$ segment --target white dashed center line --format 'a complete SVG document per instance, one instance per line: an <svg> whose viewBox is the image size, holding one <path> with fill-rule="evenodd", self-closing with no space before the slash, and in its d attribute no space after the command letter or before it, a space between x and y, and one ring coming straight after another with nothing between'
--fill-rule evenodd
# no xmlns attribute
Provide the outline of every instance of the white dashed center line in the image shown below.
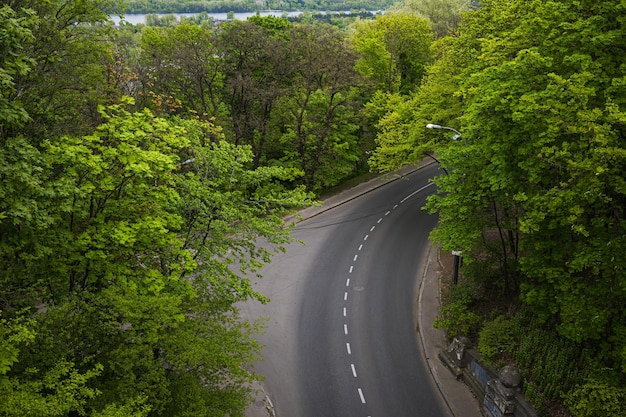
<svg viewBox="0 0 626 417"><path fill-rule="evenodd" d="M362 403L364 404L366 403L365 398L362 392L361 388L358 388L358 392Z"/></svg>
<svg viewBox="0 0 626 417"><path fill-rule="evenodd" d="M429 183L429 184L413 192L400 201L400 205L406 201L429 186L433 185L433 183ZM388 216L391 212L399 207L399 204L395 204L391 210L385 212L384 216L377 220L376 224L380 224L383 220L383 217ZM358 394L362 404L366 404L365 397L361 388L357 388ZM350 366L353 377L357 379L357 372L355 364L351 362ZM352 348L350 342L346 342L346 350L348 355L352 356ZM343 324L344 335L348 336L348 323ZM343 306L342 313L344 318L347 318L347 306ZM361 252L364 248L364 244L359 244L357 252ZM351 279L347 277L346 282L346 287L350 287ZM349 274L352 274L354 270L354 265L350 265L349 270ZM348 296L348 291L345 291L343 299L347 302ZM363 239L363 243L367 241L370 234L366 234ZM357 261L359 254L354 254L353 263ZM377 225L373 225L370 229L370 233L374 231ZM371 417L369 414L367 417Z"/></svg>

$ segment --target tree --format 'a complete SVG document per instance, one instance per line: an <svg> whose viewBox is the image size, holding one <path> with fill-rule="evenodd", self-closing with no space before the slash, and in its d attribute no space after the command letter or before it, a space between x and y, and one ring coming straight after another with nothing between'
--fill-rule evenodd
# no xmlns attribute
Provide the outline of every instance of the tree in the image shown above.
<svg viewBox="0 0 626 417"><path fill-rule="evenodd" d="M353 46L360 53L360 58L357 62L357 70L374 81L380 90L392 93L400 92L406 95L414 90L420 83L430 61L430 45L432 41L432 33L430 27L425 19L414 14L394 13L378 17L373 21L359 21L354 24L351 39Z"/></svg>
<svg viewBox="0 0 626 417"><path fill-rule="evenodd" d="M329 25L295 25L289 34L289 43L292 54L294 75L291 90L281 101L283 111L280 118L282 135L281 140L286 150L282 159L285 163L300 168L304 174L305 183L308 189L318 191L325 187L335 185L353 171L360 156L356 110L358 102L354 90L365 84L354 68L356 56L348 47L346 40L341 32Z"/></svg>
<svg viewBox="0 0 626 417"><path fill-rule="evenodd" d="M213 140L220 132L206 121L156 118L147 110L130 114L125 108L133 102L100 109L104 123L88 136L51 139L30 157L40 180L25 191L11 187L5 205L17 201L11 194L26 191L35 203L24 217L18 207L9 206L2 221L2 311L11 322L19 323L20 316L32 316L32 332L1 348L11 352L10 360L2 365L4 387L10 387L11 409L23 416L49 405L59 414L84 413L106 416L128 412L137 415L241 415L250 398L249 382L255 377L245 368L257 357L259 348L251 335L259 327L240 321L235 303L254 297L263 300L241 274L269 259L272 250L255 246L254 239L261 237L279 246L290 239L281 219L290 207L304 205L308 195L301 190L285 191L279 182L291 179L291 172L280 168L250 169L252 157L249 149ZM28 403L19 399L22 391L30 394ZM63 407L53 406L58 398L64 399ZM19 348L30 340L29 349ZM236 262L242 271L230 268Z"/></svg>
<svg viewBox="0 0 626 417"><path fill-rule="evenodd" d="M520 293L523 303L540 321L554 328L571 343L592 346L607 368L599 387L624 385L624 311L620 307L626 300L626 277L623 259L625 190L622 172L626 161L623 143L624 119L623 59L615 56L613 51L624 49L624 34L620 19L625 7L619 2L519 2L493 0L467 16L459 39L473 46L478 38L477 54L465 65L460 91L464 106L460 129L469 143L468 147L456 146L440 154L456 174L456 180L442 177L440 185L444 193L430 204L440 212L441 225L436 237L446 242L459 241L465 254L471 254L483 235L499 242L501 266L513 274L509 290ZM483 223L489 207L493 213Z"/></svg>
<svg viewBox="0 0 626 417"><path fill-rule="evenodd" d="M181 24L173 27L150 27L143 31L141 38L142 61L144 70L142 76L145 98L162 111L169 110L176 114L195 114L204 119L214 118L218 115L220 103L218 94L223 82L223 76L219 68L218 52L214 45L214 34L210 28L187 24ZM169 108L165 108L164 104L167 100L170 104Z"/></svg>
<svg viewBox="0 0 626 417"><path fill-rule="evenodd" d="M73 129L72 133L77 133L85 129L92 129L98 122L97 105L110 95L105 88L106 68L110 55L107 43L107 33L113 29L107 24L109 17L105 10L113 8L117 0L101 0L89 2L80 0L64 1L13 0L9 2L18 19L37 17L36 24L31 25L32 41L22 44L22 54L29 60L31 69L13 80L15 89L18 93L21 104L32 121L16 130L6 131L8 135L15 136L20 133L30 138L41 138L47 134L61 135Z"/></svg>
<svg viewBox="0 0 626 417"><path fill-rule="evenodd" d="M620 78L620 64L611 51L622 46L620 25L613 15L622 7L615 2L598 5L568 5L554 2L529 4L526 10L515 3L493 2L491 13L523 15L522 24L500 30L483 41L482 55L465 86L469 103L465 118L470 137L480 137L481 148L492 150L487 157L491 164L482 172L492 189L516 202L520 230L524 233L520 246L524 253L523 272L529 279L524 285L524 299L546 318L556 311L561 334L576 341L594 339L617 330L612 324L623 319L611 306L622 303L624 293L618 289L623 278L623 265L615 261L616 250L621 251L621 224L624 196L622 186L623 148L620 144L623 93L615 80ZM541 28L558 28L538 38ZM586 13L592 9L594 18Z"/></svg>
<svg viewBox="0 0 626 417"><path fill-rule="evenodd" d="M24 46L34 39L30 28L35 24L36 19L31 11L23 11L24 17L18 18L15 10L5 4L0 10L0 30L4 35L0 41L0 98L0 136L8 128L21 125L29 119L28 114L21 104L16 87L16 78L27 75L34 63L25 53Z"/></svg>
<svg viewBox="0 0 626 417"><path fill-rule="evenodd" d="M469 10L472 3L472 0L406 0L403 2L394 3L389 10L396 12L411 12L428 19L430 23L436 38L440 38L448 35L452 35L459 25L461 21L463 12Z"/></svg>
<svg viewBox="0 0 626 417"><path fill-rule="evenodd" d="M480 272L475 271L470 278L479 282L481 289L520 298L526 312L532 314L536 321L555 330L569 343L592 350L604 369L600 376L594 372L592 381L568 395L572 409L587 412L590 408L579 393L596 398L621 392L625 383L624 310L626 274L623 261L625 189L622 173L625 165L623 58L613 51L625 49L622 17L625 6L617 1L597 3L587 2L491 0L465 15L457 37L441 39L442 53L411 102L392 96L390 101L373 102L372 113L382 115L378 128L380 147L373 162L383 168L414 160L415 148L432 149L449 174L438 177L439 193L428 202L430 209L438 212L440 223L432 237L448 249L463 250L466 265L480 264ZM442 131L411 134L427 121L457 128L465 141L434 141L434 135L445 137Z"/></svg>
<svg viewBox="0 0 626 417"><path fill-rule="evenodd" d="M267 129L276 101L288 89L291 76L289 52L284 34L289 24L286 19L269 17L248 21L234 21L225 25L220 35L219 45L223 55L223 70L225 75L224 98L229 107L230 117L230 125L228 130L232 130L234 144L250 145L255 156L255 166L259 166L264 155L267 138Z"/></svg>
<svg viewBox="0 0 626 417"><path fill-rule="evenodd" d="M463 68L474 59L472 44L466 39L446 37L433 42L432 53L437 59L428 69L420 88L412 94L408 96L378 92L366 107L366 113L374 125L376 136L376 147L373 151L369 163L372 169L384 172L392 171L408 164L417 164L426 156L433 158L449 145L456 146L451 141L452 136L438 131L433 131L425 128L427 124L434 123L458 128L460 123L459 119L463 111L462 98L458 93L462 79Z"/></svg>

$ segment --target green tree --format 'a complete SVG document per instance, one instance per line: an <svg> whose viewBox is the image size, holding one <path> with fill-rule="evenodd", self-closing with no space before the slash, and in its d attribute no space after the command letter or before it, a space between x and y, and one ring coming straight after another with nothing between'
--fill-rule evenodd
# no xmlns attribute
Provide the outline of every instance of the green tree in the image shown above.
<svg viewBox="0 0 626 417"><path fill-rule="evenodd" d="M280 182L292 179L292 172L279 168L250 169L252 158L250 150L219 141L219 130L205 121L156 118L147 110L133 114L118 105L100 111L105 122L90 135L79 137L66 136L45 142L40 150L26 149L38 178L26 189L9 188L2 228L2 310L13 323L24 313L33 317L31 333L20 332L1 347L11 355L2 362L3 383L15 401L8 405L18 415L66 415L70 412L112 416L127 412L135 415L202 416L242 415L250 399L249 383L255 376L245 369L257 357L259 348L251 335L259 327L240 321L235 303L252 297L264 300L241 275L268 260L272 250L259 247L253 241L261 237L279 246L290 239L281 219L290 207L306 204L307 194L301 190L285 191ZM12 194L26 193L34 202L25 213ZM38 413L43 406L52 408L56 414ZM22 401L19 393L29 393L31 399ZM63 407L54 407L55 401L63 401ZM28 350L19 347L29 342ZM230 268L236 263L242 270Z"/></svg>
<svg viewBox="0 0 626 417"><path fill-rule="evenodd" d="M31 69L13 80L15 91L19 91L19 100L32 121L18 130L5 130L6 135L15 136L19 133L40 140L47 134L60 135L67 133L77 134L85 129L89 130L99 123L97 105L110 96L106 86L106 65L111 61L107 40L112 27L108 25L109 17L105 10L114 7L116 0L83 1L79 0L64 1L15 0L8 2L16 14L17 19L31 19L36 15L36 23L29 26L32 33L32 40L22 44L22 54L28 61Z"/></svg>
<svg viewBox="0 0 626 417"><path fill-rule="evenodd" d="M451 142L452 135L424 128L427 124L432 123L456 127L460 126L459 118L463 113L462 98L458 93L464 66L473 59L471 44L465 39L446 37L433 42L432 53L438 58L428 69L420 88L415 92L408 96L378 92L366 106L366 114L375 127L376 146L369 161L370 166L376 170L385 172L397 169L407 164L417 164L426 156L436 157L446 146L457 146Z"/></svg>
<svg viewBox="0 0 626 417"><path fill-rule="evenodd" d="M250 145L255 156L255 166L259 166L263 158L268 139L268 127L276 101L287 91L292 72L285 34L288 23L284 18L258 18L250 21L234 21L224 25L219 37L219 47L223 55L223 69L225 76L223 97L228 106L230 122L226 133L232 132L234 144Z"/></svg>
<svg viewBox="0 0 626 417"><path fill-rule="evenodd" d="M568 396L572 409L584 415L593 408L584 398L591 389L593 398L620 398L625 381L624 312L621 307L626 299L624 252L624 209L626 201L623 173L625 161L623 57L613 51L624 49L623 4L618 1L601 2L493 0L482 2L480 8L465 14L457 37L442 39L439 57L410 104L394 95L388 102L378 96L371 107L372 115L382 115L378 128L380 148L375 155L375 165L385 168L414 160L414 148L432 149L449 174L437 178L440 191L428 206L439 213L440 224L432 236L448 249L462 250L468 267L479 262L482 267L471 275L484 289L521 298L524 306L541 324L557 330L565 341L592 349L604 372ZM442 143L445 131L427 131L422 127L427 121L456 128L463 133L461 141ZM607 404L606 410L616 410L620 407ZM421 127L420 134L409 134Z"/></svg>
<svg viewBox="0 0 626 417"><path fill-rule="evenodd" d="M379 16L373 21L356 21L352 29L351 41L355 49L359 52L360 56L356 66L360 73L372 79L379 89L391 93L401 92L406 95L418 87L430 61L430 47L433 35L429 25L425 19L414 14L396 13Z"/></svg>
<svg viewBox="0 0 626 417"><path fill-rule="evenodd" d="M460 127L470 145L450 147L439 154L454 174L439 181L444 194L432 202L440 214L441 225L435 237L446 242L458 242L468 255L481 244L498 242L500 266L512 274L508 289L519 292L523 301L541 321L557 329L561 336L575 343L594 344L597 353L614 375L605 383L619 386L624 384L624 311L619 307L626 299L626 277L623 259L625 190L622 172L626 161L623 140L624 101L623 60L612 52L624 47L624 33L620 18L625 8L620 2L535 2L523 3L502 0L485 2L480 9L467 15L459 38L474 46L479 41L474 58L465 65L460 93L465 105Z"/></svg>
<svg viewBox="0 0 626 417"><path fill-rule="evenodd" d="M470 9L472 0L405 0L402 2L395 3L389 10L396 12L413 12L428 19L432 28L436 38L440 38L448 35L452 35L459 25L462 19L462 13Z"/></svg>
<svg viewBox="0 0 626 417"><path fill-rule="evenodd" d="M35 24L36 18L31 11L22 10L23 17L17 17L17 12L5 4L0 10L0 31L3 35L0 41L0 132L1 138L5 129L22 124L29 119L28 115L20 101L16 84L16 78L27 75L34 63L26 54L24 46L34 39L30 28Z"/></svg>
<svg viewBox="0 0 626 417"><path fill-rule="evenodd" d="M279 116L282 134L281 141L285 147L285 155L281 158L283 162L301 169L304 174L304 180L308 189L318 191L326 187L335 185L354 171L361 154L356 121L358 101L355 90L364 86L363 80L354 69L356 58L355 53L348 48L345 37L339 30L329 25L296 25L289 33L289 43L292 54L294 76L291 90L282 100L283 110Z"/></svg>
<svg viewBox="0 0 626 417"><path fill-rule="evenodd" d="M188 24L181 24L173 27L150 27L143 31L141 36L142 72L140 81L144 87L142 96L161 111L169 110L176 114L195 114L204 119L216 117L220 108L218 93L221 87L223 77L219 67L218 52L214 45L214 36L211 28ZM164 103L167 99L171 105L166 109Z"/></svg>

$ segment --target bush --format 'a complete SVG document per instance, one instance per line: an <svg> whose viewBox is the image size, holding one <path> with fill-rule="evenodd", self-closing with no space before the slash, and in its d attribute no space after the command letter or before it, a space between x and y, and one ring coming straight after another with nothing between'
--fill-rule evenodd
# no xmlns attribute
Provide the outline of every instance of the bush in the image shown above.
<svg viewBox="0 0 626 417"><path fill-rule="evenodd" d="M589 369L593 367L591 353L580 345L561 337L554 331L534 327L530 324L519 328L519 347L513 351L513 358L521 370L525 380L524 389L525 396L534 405L539 416L550 415L549 407L561 402L571 390L584 383L589 374Z"/></svg>
<svg viewBox="0 0 626 417"><path fill-rule="evenodd" d="M566 397L566 403L573 417L624 417L624 404L626 404L626 388L610 386L608 384L595 381L590 381L571 391Z"/></svg>
<svg viewBox="0 0 626 417"><path fill-rule="evenodd" d="M472 291L469 287L460 285L453 287L450 291L450 303L440 308L441 316L438 316L433 324L435 328L444 330L450 339L457 336L468 336L477 329L481 321L480 316L470 310L470 306L474 301L472 295Z"/></svg>
<svg viewBox="0 0 626 417"><path fill-rule="evenodd" d="M496 319L485 324L479 334L478 349L483 360L492 365L496 365L492 362L501 354L512 354L517 345L516 338L516 326L515 322L510 320L503 316L498 316Z"/></svg>

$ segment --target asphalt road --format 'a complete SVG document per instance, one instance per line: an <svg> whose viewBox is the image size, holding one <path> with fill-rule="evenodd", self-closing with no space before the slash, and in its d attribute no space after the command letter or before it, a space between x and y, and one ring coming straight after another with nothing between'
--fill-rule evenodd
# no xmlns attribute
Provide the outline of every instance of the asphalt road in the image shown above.
<svg viewBox="0 0 626 417"><path fill-rule="evenodd" d="M249 303L241 309L246 317L269 316L266 332L258 338L265 346L263 353L264 361L257 364L256 371L267 378L263 386L274 404L277 417L362 417L447 416L448 412L427 370L417 341L415 321L417 277L428 243L428 235L437 219L420 209L435 187L428 181L438 173L435 165L431 165L346 203L298 224L292 235L303 242L290 245L285 253L277 255L261 272L263 277L254 287L272 300L266 305Z"/></svg>

